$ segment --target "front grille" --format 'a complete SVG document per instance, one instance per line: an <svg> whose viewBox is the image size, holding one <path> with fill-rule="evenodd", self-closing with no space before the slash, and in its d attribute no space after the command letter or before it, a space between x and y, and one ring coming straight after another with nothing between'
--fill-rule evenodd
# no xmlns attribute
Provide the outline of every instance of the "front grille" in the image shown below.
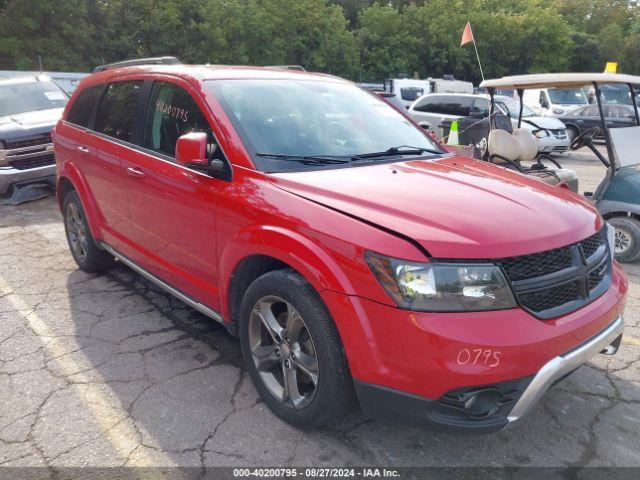
<svg viewBox="0 0 640 480"><path fill-rule="evenodd" d="M594 254L600 246L604 244L605 240L601 234L602 233L597 233L580 242L580 247L586 259L587 258Z"/></svg>
<svg viewBox="0 0 640 480"><path fill-rule="evenodd" d="M516 281L545 275L571 266L572 258L570 250L565 247L544 252L502 259L498 262L504 269L508 276L512 281Z"/></svg>
<svg viewBox="0 0 640 480"><path fill-rule="evenodd" d="M51 138L50 134L45 134L32 137L13 140L5 140L5 147L7 150L23 148L38 145L46 144L51 143Z"/></svg>
<svg viewBox="0 0 640 480"><path fill-rule="evenodd" d="M29 169L47 166L55 164L55 157L53 153L48 153L48 154L36 156L28 158L9 161L9 165L16 169L21 170L27 170Z"/></svg>
<svg viewBox="0 0 640 480"><path fill-rule="evenodd" d="M567 303L579 300L579 291L577 282L570 282L563 285L553 287L528 293L519 294L519 299L521 303L527 306L527 308L535 312L541 312L558 307Z"/></svg>
<svg viewBox="0 0 640 480"><path fill-rule="evenodd" d="M517 300L521 307L540 319L547 319L571 312L589 303L606 291L611 281L611 263L604 229L599 232L575 244L539 253L501 259L495 262L502 267L506 276L510 282Z"/></svg>
<svg viewBox="0 0 640 480"><path fill-rule="evenodd" d="M601 283L606 277L607 273L607 262L605 262L594 269L589 273L588 280L588 287L590 291L598 287Z"/></svg>

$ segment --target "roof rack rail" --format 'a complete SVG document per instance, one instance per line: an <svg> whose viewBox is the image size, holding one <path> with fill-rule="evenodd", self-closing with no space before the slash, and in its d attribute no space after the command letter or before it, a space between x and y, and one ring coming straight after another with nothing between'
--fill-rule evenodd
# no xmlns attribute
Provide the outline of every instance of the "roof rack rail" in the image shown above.
<svg viewBox="0 0 640 480"><path fill-rule="evenodd" d="M116 62L95 67L93 73L100 72L116 68L141 65L174 65L183 63L178 58L171 56L162 56L164 57L141 58Z"/></svg>
<svg viewBox="0 0 640 480"><path fill-rule="evenodd" d="M303 66L299 65L268 65L264 67L267 68L283 69L301 71L306 71L306 70Z"/></svg>

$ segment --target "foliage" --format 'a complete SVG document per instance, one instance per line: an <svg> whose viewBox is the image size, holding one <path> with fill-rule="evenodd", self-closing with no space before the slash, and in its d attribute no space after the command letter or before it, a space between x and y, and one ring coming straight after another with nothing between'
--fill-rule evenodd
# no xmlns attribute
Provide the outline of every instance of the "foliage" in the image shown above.
<svg viewBox="0 0 640 480"><path fill-rule="evenodd" d="M606 61L618 61L622 71L640 74L640 3L633 0L243 0L0 0L0 69L36 69L39 55L46 70L87 71L101 63L143 56L174 55L186 62L265 65L300 64L311 70L329 72L357 80L380 81L387 76L402 73L438 77L448 73L476 82L480 81L473 45L459 46L462 31L467 21L471 21L486 76L551 71L601 71Z"/></svg>

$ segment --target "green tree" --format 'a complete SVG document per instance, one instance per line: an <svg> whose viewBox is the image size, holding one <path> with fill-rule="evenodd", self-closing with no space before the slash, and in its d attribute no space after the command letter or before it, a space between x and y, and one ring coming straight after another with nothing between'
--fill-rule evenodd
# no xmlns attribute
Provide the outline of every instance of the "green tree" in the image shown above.
<svg viewBox="0 0 640 480"><path fill-rule="evenodd" d="M410 73L409 68L416 64L411 60L415 53L411 47L415 40L404 24L405 18L394 8L388 5L375 5L362 11L359 18L358 40L360 51L362 68L365 73L365 79L373 81L400 73Z"/></svg>

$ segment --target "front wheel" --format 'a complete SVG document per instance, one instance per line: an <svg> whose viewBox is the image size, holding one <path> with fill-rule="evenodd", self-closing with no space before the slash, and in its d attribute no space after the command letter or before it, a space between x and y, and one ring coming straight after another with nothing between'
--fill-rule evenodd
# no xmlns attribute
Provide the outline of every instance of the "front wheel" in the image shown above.
<svg viewBox="0 0 640 480"><path fill-rule="evenodd" d="M243 298L239 329L240 341L245 365L256 388L265 402L273 412L287 422L297 427L308 427L333 424L348 414L353 405L353 386L340 340L333 322L320 298L310 285L298 274L289 270L280 270L264 274L252 283Z"/></svg>
<svg viewBox="0 0 640 480"><path fill-rule="evenodd" d="M633 262L640 259L640 222L634 218L624 217L615 217L607 220L615 229L615 245L614 254L616 259L621 262L628 263Z"/></svg>

